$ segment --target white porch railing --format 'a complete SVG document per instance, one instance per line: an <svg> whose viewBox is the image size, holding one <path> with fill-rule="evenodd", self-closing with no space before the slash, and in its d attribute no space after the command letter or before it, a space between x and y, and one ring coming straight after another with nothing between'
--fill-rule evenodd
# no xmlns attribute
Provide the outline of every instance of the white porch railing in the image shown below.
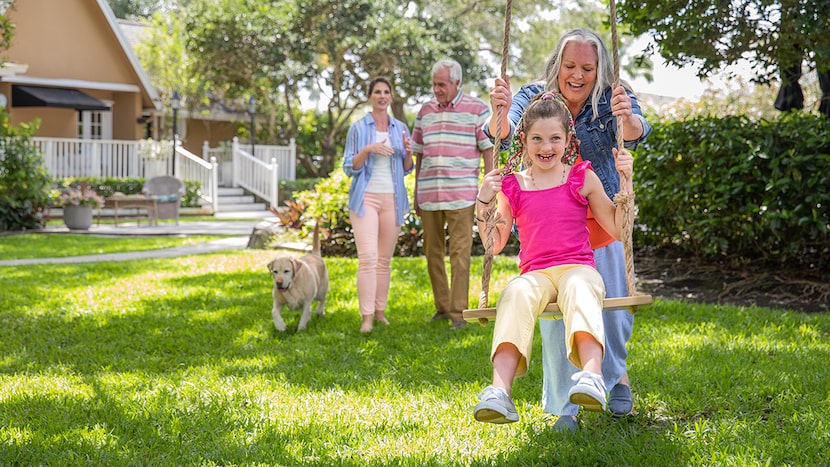
<svg viewBox="0 0 830 467"><path fill-rule="evenodd" d="M218 164L218 180L219 186L228 187L232 186L233 182L232 164L233 156L232 145L225 143L221 146L214 148L209 148L209 143L205 141L202 148L202 156L204 160L210 160L214 157Z"/></svg>
<svg viewBox="0 0 830 467"><path fill-rule="evenodd" d="M82 140L70 138L55 138L33 137L33 144L40 149L43 155L43 164L50 174L55 178L72 177L142 177L144 170L144 165L139 155L139 141L101 140ZM167 148L172 147L167 142Z"/></svg>
<svg viewBox="0 0 830 467"><path fill-rule="evenodd" d="M34 137L33 144L43 152L43 165L54 178L75 177L147 178L154 176L174 174L183 180L199 182L201 187L199 195L204 202L210 204L214 212L218 212L218 187L227 185L244 188L274 206L278 205L278 179L294 180L296 176L296 141L292 138L288 146L264 145L255 146L255 157L235 137L230 147L210 148L204 145L202 158L177 145L174 170L173 148L170 141L82 140L71 138Z"/></svg>
<svg viewBox="0 0 830 467"><path fill-rule="evenodd" d="M296 140L291 138L289 145L255 145L253 154L248 150L249 146L240 143L239 139L235 137L229 146L225 145L211 149L206 141L203 145L202 152L204 158L215 157L218 162L218 182L220 186L242 187L264 200L272 206L278 206L278 180L296 180Z"/></svg>
<svg viewBox="0 0 830 467"><path fill-rule="evenodd" d="M77 177L148 178L158 175L174 174L185 181L196 181L201 183L200 198L212 206L214 213L217 209L218 187L215 162L210 163L178 146L176 150L176 170L173 172L173 149L170 141L90 140L82 140L71 138L59 138L33 137L32 142L43 153L43 166L54 178Z"/></svg>
<svg viewBox="0 0 830 467"><path fill-rule="evenodd" d="M182 180L199 182L201 188L199 194L200 199L210 204L212 213L218 212L218 189L219 185L218 174L218 164L215 157L211 157L210 162L204 160L181 147L182 146L176 146L175 172L176 176Z"/></svg>
<svg viewBox="0 0 830 467"><path fill-rule="evenodd" d="M239 186L264 199L273 207L279 206L278 191L279 165L276 158L272 158L270 162L266 162L254 157L248 152L241 149L237 138L233 140L233 186Z"/></svg>

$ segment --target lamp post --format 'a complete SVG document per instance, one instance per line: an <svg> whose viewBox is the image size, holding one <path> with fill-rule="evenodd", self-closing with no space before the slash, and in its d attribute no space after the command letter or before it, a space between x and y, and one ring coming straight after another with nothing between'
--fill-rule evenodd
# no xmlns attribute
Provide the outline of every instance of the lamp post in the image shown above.
<svg viewBox="0 0 830 467"><path fill-rule="evenodd" d="M177 120L178 112L180 105L181 97L177 90L174 90L171 99L171 107L173 111L173 122L172 126L173 140L172 163L172 175L175 176L176 174L176 154L177 132Z"/></svg>
<svg viewBox="0 0 830 467"><path fill-rule="evenodd" d="M250 116L251 122L250 130L251 134L251 155L255 157L255 151L254 153L255 145L255 123L256 105L257 101L252 95L248 102L248 107L247 111Z"/></svg>

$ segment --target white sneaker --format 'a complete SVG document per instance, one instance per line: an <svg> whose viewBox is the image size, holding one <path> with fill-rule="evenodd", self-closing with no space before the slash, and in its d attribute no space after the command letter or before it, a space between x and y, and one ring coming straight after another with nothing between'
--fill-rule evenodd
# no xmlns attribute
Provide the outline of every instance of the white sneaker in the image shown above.
<svg viewBox="0 0 830 467"><path fill-rule="evenodd" d="M477 421L498 424L502 424L515 422L519 420L518 414L511 398L504 389L499 388L492 386L488 386L478 395L480 402L474 407L474 416Z"/></svg>
<svg viewBox="0 0 830 467"><path fill-rule="evenodd" d="M578 383L569 390L569 398L570 402L580 405L587 411L600 412L605 411L606 403L606 388L602 376L586 371L580 371L570 378Z"/></svg>

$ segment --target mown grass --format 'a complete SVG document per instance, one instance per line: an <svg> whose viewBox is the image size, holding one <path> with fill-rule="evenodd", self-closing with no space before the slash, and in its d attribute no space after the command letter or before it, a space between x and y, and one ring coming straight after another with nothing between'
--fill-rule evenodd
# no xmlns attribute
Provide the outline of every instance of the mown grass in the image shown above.
<svg viewBox="0 0 830 467"><path fill-rule="evenodd" d="M360 334L355 289L356 259L327 258L332 282L326 316L312 319L307 332L296 332L297 312L284 312L290 331L277 334L271 320L270 280L265 267L273 251L242 251L171 259L0 268L0 424L0 465L475 465L826 465L830 460L826 447L830 441L830 377L825 367L830 358L830 319L824 314L809 315L783 310L696 305L662 300L638 312L629 360L637 415L618 421L606 414L584 414L578 434L555 434L540 408L541 386L538 333L530 374L516 382L514 395L522 421L508 426L476 423L470 414L478 393L490 380L489 352L492 327L473 325L454 333L447 324L427 322L434 310L423 258L395 258L389 319L393 324ZM515 272L513 258L496 258L490 290L499 291ZM478 284L473 284L470 303L477 303ZM480 260L474 260L473 275L480 278Z"/></svg>
<svg viewBox="0 0 830 467"><path fill-rule="evenodd" d="M62 257L142 251L183 246L202 243L221 238L223 236L166 236L144 237L128 237L124 236L110 237L70 234L54 234L23 233L19 234L0 236L0 260Z"/></svg>

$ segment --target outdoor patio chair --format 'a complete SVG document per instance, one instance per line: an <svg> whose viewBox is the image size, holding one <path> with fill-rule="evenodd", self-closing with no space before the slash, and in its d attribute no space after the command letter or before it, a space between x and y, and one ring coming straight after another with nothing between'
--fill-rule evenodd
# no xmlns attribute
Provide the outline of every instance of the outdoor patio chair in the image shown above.
<svg viewBox="0 0 830 467"><path fill-rule="evenodd" d="M151 217L155 215L150 212L151 221L157 224L159 219L175 219L177 226L179 223L179 213L181 201L185 194L185 185L183 181L175 177L166 175L153 177L147 180L143 186L142 193L146 196L154 198L157 202L156 217Z"/></svg>

